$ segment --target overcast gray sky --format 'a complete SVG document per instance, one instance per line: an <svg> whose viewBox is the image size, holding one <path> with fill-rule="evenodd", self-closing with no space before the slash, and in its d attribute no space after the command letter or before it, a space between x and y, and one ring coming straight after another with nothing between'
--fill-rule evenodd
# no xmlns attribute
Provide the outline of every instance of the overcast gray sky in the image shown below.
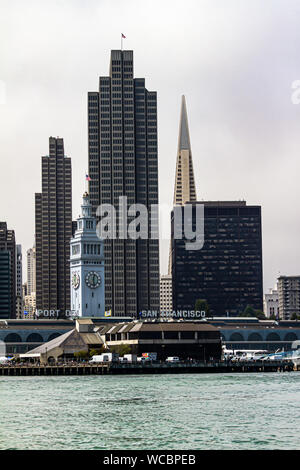
<svg viewBox="0 0 300 470"><path fill-rule="evenodd" d="M87 162L87 92L97 90L99 75L108 75L110 49L120 49L120 32L125 33L124 49L134 49L135 77L145 77L148 89L158 91L160 203L172 204L181 93L186 95L198 199L225 200L246 199L249 204L261 204L263 208L264 289L273 286L278 274L300 274L299 210L300 194L300 105L291 104L292 82L300 79L300 4L299 0L103 0L0 0L0 98L6 88L6 100L0 104L0 219L8 222L9 227L15 229L17 240L23 247L23 254L34 243L34 193L41 190L41 156L48 153L48 139L50 135L64 137L66 154L72 158L73 174L73 216L78 216ZM168 246L167 241L161 245L161 273L167 272Z"/></svg>

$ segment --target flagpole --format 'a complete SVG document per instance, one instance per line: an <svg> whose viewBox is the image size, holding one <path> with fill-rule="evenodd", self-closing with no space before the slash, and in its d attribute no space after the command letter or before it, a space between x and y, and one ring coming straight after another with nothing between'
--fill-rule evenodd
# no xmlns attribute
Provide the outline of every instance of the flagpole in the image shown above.
<svg viewBox="0 0 300 470"><path fill-rule="evenodd" d="M121 32L121 52L123 49L123 35Z"/></svg>

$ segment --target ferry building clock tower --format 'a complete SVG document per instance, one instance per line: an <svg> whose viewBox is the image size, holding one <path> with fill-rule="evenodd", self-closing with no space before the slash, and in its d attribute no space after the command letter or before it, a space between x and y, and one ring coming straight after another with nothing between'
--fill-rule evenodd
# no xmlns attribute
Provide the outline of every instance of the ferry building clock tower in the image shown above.
<svg viewBox="0 0 300 470"><path fill-rule="evenodd" d="M99 239L96 233L96 220L91 214L92 207L90 203L89 195L86 191L83 196L83 203L81 207L81 214L77 220L77 229L74 236L70 242L70 262L71 284L71 309L74 314L80 317L99 317L104 316L105 311L104 268L104 245L103 240Z"/></svg>

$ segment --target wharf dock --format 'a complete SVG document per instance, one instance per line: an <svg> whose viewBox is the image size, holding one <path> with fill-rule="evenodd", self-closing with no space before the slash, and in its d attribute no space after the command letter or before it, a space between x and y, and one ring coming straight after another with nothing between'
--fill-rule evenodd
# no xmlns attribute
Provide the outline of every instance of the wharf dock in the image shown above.
<svg viewBox="0 0 300 470"><path fill-rule="evenodd" d="M290 372L295 370L294 365L292 361L254 361L232 362L191 362L169 363L162 362L126 363L108 363L90 364L86 363L54 365L39 365L35 364L9 365L6 364L0 365L0 376L55 376L78 375L115 375L138 374L164 374L199 373L228 373L271 372Z"/></svg>

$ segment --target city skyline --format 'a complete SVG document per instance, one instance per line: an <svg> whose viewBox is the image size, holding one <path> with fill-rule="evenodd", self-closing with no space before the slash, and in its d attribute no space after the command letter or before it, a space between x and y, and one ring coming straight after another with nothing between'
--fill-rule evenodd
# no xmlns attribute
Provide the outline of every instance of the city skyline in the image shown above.
<svg viewBox="0 0 300 470"><path fill-rule="evenodd" d="M77 215L87 163L87 127L86 92L94 88L95 78L106 68L108 50L120 47L120 30L125 32L124 48L135 50L136 76L146 76L148 88L158 90L160 203L172 203L175 174L179 102L182 93L186 94L192 139L195 180L199 200L229 200L246 199L248 204L262 204L265 291L273 285L279 274L298 274L299 247L297 241L300 224L290 207L286 208L284 198L298 199L299 191L295 175L299 169L298 156L300 145L298 127L300 107L291 103L292 84L300 75L296 53L300 38L297 24L293 19L297 12L297 3L273 2L271 16L256 2L236 8L229 2L226 7L234 28L228 28L228 16L219 13L215 2L191 3L191 7L181 11L179 2L174 2L167 31L163 28L168 12L168 7L155 2L142 34L129 16L138 3L116 4L122 13L109 31L104 21L115 8L105 3L99 6L94 1L85 9L67 4L58 11L57 5L48 3L47 16L35 1L26 3L28 14L26 28L21 22L26 7L16 1L17 9L6 4L1 21L1 37L5 41L1 82L5 82L6 102L0 105L2 134L0 138L1 153L4 157L0 195L3 201L10 187L16 195L8 207L1 206L2 217L15 232L17 242L23 246L23 253L34 244L34 193L39 191L39 160L44 151L44 141L50 134L63 136L66 141L66 154L73 157L73 220ZM73 13L72 22L64 24L64 34L56 39L49 41L51 20L55 18L54 27L59 28L69 12ZM168 245L162 242L161 273L167 273ZM178 32L179 20L190 20L189 29ZM13 62L9 52L22 39L22 47L17 49ZM35 7L35 20L32 24L30 13ZM37 33L41 39L41 45L33 41ZM13 19L19 30L10 28ZM191 18L192 7L199 13ZM147 20L140 10L136 10L142 19ZM63 59L67 52L69 57L68 64ZM23 202L27 209L19 211ZM64 112L56 114L62 105ZM35 139L29 138L34 131Z"/></svg>

